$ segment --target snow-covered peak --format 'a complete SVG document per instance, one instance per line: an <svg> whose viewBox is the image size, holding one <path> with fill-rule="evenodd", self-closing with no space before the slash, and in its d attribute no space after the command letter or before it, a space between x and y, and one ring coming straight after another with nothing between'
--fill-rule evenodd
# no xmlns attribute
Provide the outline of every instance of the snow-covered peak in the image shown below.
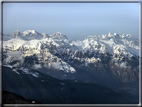
<svg viewBox="0 0 142 107"><path fill-rule="evenodd" d="M109 32L108 37L113 37L114 36L111 32L110 34Z"/></svg>
<svg viewBox="0 0 142 107"><path fill-rule="evenodd" d="M17 31L14 32L13 37L14 38L20 38L24 40L28 40L37 39L41 39L46 37L45 33L44 35L40 33L35 30L29 30L22 32L24 33L19 33L21 32L17 30Z"/></svg>
<svg viewBox="0 0 142 107"><path fill-rule="evenodd" d="M116 33L114 33L114 37L116 38L120 38L120 35Z"/></svg>
<svg viewBox="0 0 142 107"><path fill-rule="evenodd" d="M129 39L128 38L134 39L134 37L130 34L124 34L120 37L123 38Z"/></svg>
<svg viewBox="0 0 142 107"><path fill-rule="evenodd" d="M65 40L63 39L68 39L67 36L59 32L55 33L54 32L51 36L51 38L56 39L60 39Z"/></svg>
<svg viewBox="0 0 142 107"><path fill-rule="evenodd" d="M16 30L13 34L13 38L21 37L21 34L19 30Z"/></svg>
<svg viewBox="0 0 142 107"><path fill-rule="evenodd" d="M97 35L91 36L93 35L88 36L87 40L88 39L92 39L99 40L110 40L111 39L118 40L122 39L120 40L125 39L129 41L132 41L137 40L130 34L124 34L120 35L116 33L107 33L109 34L104 34L96 36Z"/></svg>
<svg viewBox="0 0 142 107"><path fill-rule="evenodd" d="M37 33L37 31L33 30L26 30L28 31L24 31L23 34L26 34L24 35L31 33Z"/></svg>
<svg viewBox="0 0 142 107"><path fill-rule="evenodd" d="M79 46L80 48L81 46L83 50L85 49L93 51L99 51L101 53L109 52L111 54L113 54L111 55L118 53L116 54L121 54L122 52L123 56L125 54L129 55L136 54L134 55L139 56L139 41L136 39L130 34L126 34L120 35L116 33L112 34L114 33L108 33L108 35L106 34L101 35L97 36L96 35L94 36L88 36L88 38L82 41L84 43ZM113 48L116 47L118 48ZM76 44L75 42L74 44Z"/></svg>
<svg viewBox="0 0 142 107"><path fill-rule="evenodd" d="M127 34L126 37L132 37L132 35L131 34Z"/></svg>

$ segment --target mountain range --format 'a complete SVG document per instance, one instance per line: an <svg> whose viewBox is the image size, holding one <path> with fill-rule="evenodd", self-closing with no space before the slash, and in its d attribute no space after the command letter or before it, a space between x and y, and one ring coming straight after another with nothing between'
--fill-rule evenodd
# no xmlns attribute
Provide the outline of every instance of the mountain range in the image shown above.
<svg viewBox="0 0 142 107"><path fill-rule="evenodd" d="M49 75L56 79L65 80L69 80L80 81L84 83L95 84L99 84L109 88L116 92L121 94L128 98L128 100L138 102L139 96L139 49L140 51L139 44L139 40L135 38L130 34L124 34L120 35L116 33L110 33L103 35L95 36L97 35L91 36L91 35L81 41L79 40L69 40L66 35L59 32L49 35L45 33L40 33L34 30L27 30L22 33L18 31L15 31L11 39L7 40L3 38L3 66L18 67L22 70L23 68L36 70L48 76ZM13 71L19 75L17 71Z"/></svg>

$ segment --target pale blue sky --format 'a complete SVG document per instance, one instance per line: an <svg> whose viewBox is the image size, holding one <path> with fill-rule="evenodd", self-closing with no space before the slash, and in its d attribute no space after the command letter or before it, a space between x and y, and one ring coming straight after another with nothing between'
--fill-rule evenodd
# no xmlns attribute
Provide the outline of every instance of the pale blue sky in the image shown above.
<svg viewBox="0 0 142 107"><path fill-rule="evenodd" d="M78 39L82 40L86 37L90 35L93 35L108 34L109 32L121 34L125 33L125 34L129 33L138 38L139 34L139 3L4 3L3 6L3 33L8 34L12 34L16 30L20 30L18 31L22 32L26 30L35 30L41 33L54 34L52 33L60 32L64 34L66 34L69 39Z"/></svg>

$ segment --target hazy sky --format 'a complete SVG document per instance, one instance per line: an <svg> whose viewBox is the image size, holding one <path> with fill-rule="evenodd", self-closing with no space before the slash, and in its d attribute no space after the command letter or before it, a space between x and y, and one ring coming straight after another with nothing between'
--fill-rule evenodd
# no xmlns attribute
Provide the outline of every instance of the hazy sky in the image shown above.
<svg viewBox="0 0 142 107"><path fill-rule="evenodd" d="M78 39L82 40L86 37L90 35L95 35L108 34L109 32L121 34L125 33L125 34L129 33L138 38L139 34L139 3L4 3L3 6L3 33L6 34L12 34L16 30L20 30L18 31L22 32L26 30L35 30L41 33L54 34L52 33L60 32L64 34L66 34L69 39Z"/></svg>

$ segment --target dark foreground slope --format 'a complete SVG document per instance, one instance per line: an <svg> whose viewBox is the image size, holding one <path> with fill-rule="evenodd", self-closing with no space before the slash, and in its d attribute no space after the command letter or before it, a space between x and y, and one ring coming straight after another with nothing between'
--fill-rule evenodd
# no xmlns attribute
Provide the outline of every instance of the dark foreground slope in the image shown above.
<svg viewBox="0 0 142 107"><path fill-rule="evenodd" d="M24 97L26 99L33 99L38 101L42 103L49 104L126 104L135 103L129 101L124 97L118 93L106 87L93 83L84 83L76 81L66 80L62 80L56 79L52 77L41 73L37 71L32 70L32 72L35 72L39 74L38 77L35 77L29 74L23 74L21 70L17 70L18 74L13 71L12 72L12 68L6 67L3 66L2 81L2 87L3 91L7 91L12 92Z"/></svg>
<svg viewBox="0 0 142 107"><path fill-rule="evenodd" d="M3 95L2 99L3 97L2 102L4 104L42 104L38 101L32 100L28 100L24 98L23 97L11 92L5 91L2 92Z"/></svg>

